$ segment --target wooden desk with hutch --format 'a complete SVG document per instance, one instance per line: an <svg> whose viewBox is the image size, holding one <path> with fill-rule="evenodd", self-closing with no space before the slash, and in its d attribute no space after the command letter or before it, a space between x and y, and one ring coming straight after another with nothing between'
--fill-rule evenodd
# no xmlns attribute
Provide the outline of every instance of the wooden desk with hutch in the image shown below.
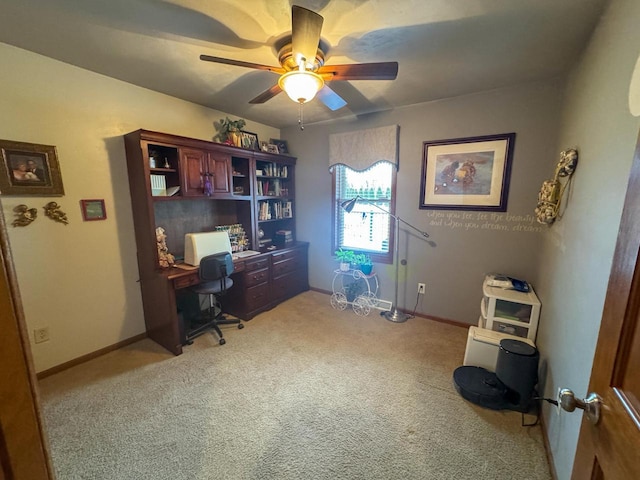
<svg viewBox="0 0 640 480"><path fill-rule="evenodd" d="M169 251L179 257L184 251L184 237L186 233L214 230L217 225L240 224L246 233L252 250L261 251L259 255L234 260L234 285L222 300L225 312L246 320L308 289L308 243L295 240L295 157L248 150L221 144L143 130L124 135L146 330L149 337L176 355L183 353L175 292L199 283L197 268L159 267L156 237L157 226L165 229ZM271 250L261 247L259 231L266 238L276 239L276 231L289 230L293 241ZM178 192L172 196L152 195L152 175L159 177L166 188L179 187ZM206 196L204 186L207 177L211 184L211 194ZM161 159L151 168L150 156Z"/></svg>

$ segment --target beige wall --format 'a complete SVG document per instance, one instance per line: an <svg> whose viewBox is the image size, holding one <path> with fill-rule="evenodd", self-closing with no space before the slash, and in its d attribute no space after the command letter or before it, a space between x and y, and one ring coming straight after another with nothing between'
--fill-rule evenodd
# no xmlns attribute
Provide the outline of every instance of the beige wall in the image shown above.
<svg viewBox="0 0 640 480"><path fill-rule="evenodd" d="M640 3L636 0L615 0L611 4L578 65L573 69L566 89L558 148L578 147L580 156L565 214L542 239L540 269L538 275L543 306L538 345L545 358L543 381L546 396L555 396L558 387L570 388L579 396L586 395L594 352L628 178L640 125L640 120L630 114L628 106L629 87L633 69L640 52L640 30L637 26L640 15ZM581 414L556 415L553 408L548 407L544 411L555 465L560 479L569 478L573 462Z"/></svg>
<svg viewBox="0 0 640 480"><path fill-rule="evenodd" d="M33 329L49 326L51 341L32 345L36 370L41 371L145 332L141 302L125 155L122 134L141 128L209 140L216 134L213 122L223 117L224 113L182 101L12 47L0 43L2 70L0 78L0 129L2 139L52 145L57 147L65 192L64 197L2 197L2 210L9 226L14 219L13 208L22 203L39 209L38 219L26 228L8 228L29 334L33 340ZM105 221L83 222L79 204L80 199L104 198L108 217ZM69 219L69 225L58 224L44 216L42 206L52 200L58 202ZM258 133L259 138L279 137L279 130L249 121L246 129Z"/></svg>
<svg viewBox="0 0 640 480"><path fill-rule="evenodd" d="M488 271L500 271L532 280L543 305L537 343L541 353L541 387L546 397L554 397L558 387L572 388L578 396L586 394L629 171L640 126L640 120L630 114L628 106L629 84L639 54L640 34L636 21L640 16L640 3L635 0L613 0L578 64L572 68L567 82L529 85L436 102L360 118L356 121L307 126L304 131L284 129L283 138L288 138L292 152L300 157L298 169L298 209L305 213L298 217L298 238L311 241L310 280L313 287L330 290L334 262L331 257L331 183L327 168L329 133L398 123L400 127L400 169L398 179L398 215L429 232L437 247L430 247L414 236L400 242L410 266L400 268L400 306L412 309L415 301L415 283L425 281L428 293L417 311L473 324L478 318L481 276ZM517 135L508 212L513 217L532 213L541 181L552 176L561 149L577 147L581 156L561 220L549 228L530 233L498 232L431 225L433 212L418 210L422 141L461 137L515 131ZM554 466L560 480L570 478L581 419L581 413L556 415L555 410L545 404L544 413ZM377 265L384 298L392 298L394 269ZM503 219L496 224L513 225Z"/></svg>
<svg viewBox="0 0 640 480"><path fill-rule="evenodd" d="M636 0L614 0L579 64L572 71L566 90L560 81L545 82L430 103L326 125L308 125L303 133L294 128L279 132L264 125L247 125L261 137L287 138L291 152L299 157L297 176L298 239L311 241L310 280L313 287L330 290L334 263L330 246L331 186L327 165L329 133L393 124L400 124L400 164L397 214L431 234L434 246L402 233L400 247L409 265L401 271L400 307L414 308L416 282L426 282L427 294L418 306L419 312L469 323L477 321L482 275L495 270L532 280L543 303L539 335L545 393L549 397L560 386L572 387L580 396L586 391L627 179L640 122L628 112L627 97L631 72L638 57L640 5ZM51 328L51 342L32 346L38 371L45 369L144 331L138 284L122 134L140 127L207 139L215 133L211 123L224 114L177 100L0 44L3 72L0 78L0 128L4 139L57 145L67 195L56 199L68 214L72 224L63 226L43 217L41 208L50 198L2 197L3 212L10 225L15 204L24 203L39 208L40 218L28 228L9 228L29 329L47 325ZM506 231L439 224L431 211L418 209L423 141L510 132L517 133L508 212L491 220ZM581 156L564 217L548 230L520 231L513 226L537 224L516 217L531 215L541 181L551 176L561 148L578 147ZM581 414L557 416L545 408L549 438L559 479L569 478ZM78 202L81 198L105 198L108 221L82 223ZM383 298L393 297L394 268L378 265Z"/></svg>
<svg viewBox="0 0 640 480"><path fill-rule="evenodd" d="M400 124L399 163L396 213L405 220L430 234L431 244L401 226L400 256L407 259L409 265L400 267L399 306L413 311L416 302L417 282L426 282L427 293L416 308L421 313L471 324L477 323L484 275L491 272L499 272L530 280L535 273L538 248L544 229L534 221L533 215L540 183L552 173L557 156L556 150L561 86L560 80L526 85L408 107L359 118L355 121L306 126L304 132L294 128L282 130L293 154L298 156L297 178L298 238L310 241L310 283L314 287L331 291L332 272L336 267L331 248L331 177L328 170L328 136L332 133L393 124ZM516 136L507 213L493 213L419 210L423 141L506 133L515 132ZM379 264L375 266L382 286L380 294L383 299L394 299L395 266Z"/></svg>

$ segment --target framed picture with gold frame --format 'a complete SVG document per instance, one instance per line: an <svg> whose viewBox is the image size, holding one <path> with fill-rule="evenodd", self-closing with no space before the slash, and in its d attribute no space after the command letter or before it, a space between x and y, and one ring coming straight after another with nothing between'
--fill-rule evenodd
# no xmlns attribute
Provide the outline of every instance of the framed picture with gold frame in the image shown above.
<svg viewBox="0 0 640 480"><path fill-rule="evenodd" d="M4 195L25 196L64 196L64 191L59 163L55 146L28 143L4 140L0 140L0 194Z"/></svg>

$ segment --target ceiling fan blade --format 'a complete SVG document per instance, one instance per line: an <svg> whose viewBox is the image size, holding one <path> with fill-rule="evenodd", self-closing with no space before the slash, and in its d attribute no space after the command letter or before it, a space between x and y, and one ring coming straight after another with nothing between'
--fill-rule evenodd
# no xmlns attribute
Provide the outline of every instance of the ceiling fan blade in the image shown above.
<svg viewBox="0 0 640 480"><path fill-rule="evenodd" d="M317 98L329 108L333 111L337 110L345 106L347 102L329 87L325 84L323 88L316 94Z"/></svg>
<svg viewBox="0 0 640 480"><path fill-rule="evenodd" d="M270 66L247 62L235 60L212 56L206 55L202 54L204 55L200 55L200 59L204 61L212 62L243 67L274 72L275 73L282 74L286 72L283 68Z"/></svg>
<svg viewBox="0 0 640 480"><path fill-rule="evenodd" d="M251 104L260 104L264 103L272 98L278 94L282 91L281 87L277 84L276 84L269 89L261 93L249 102Z"/></svg>
<svg viewBox="0 0 640 480"><path fill-rule="evenodd" d="M293 4L292 9L292 51L297 65L301 56L304 57L308 63L313 64L315 60L320 38L321 31L324 20L322 16L308 9Z"/></svg>
<svg viewBox="0 0 640 480"><path fill-rule="evenodd" d="M392 80L397 77L398 69L398 62L381 62L379 63L349 64L343 65L325 65L318 69L317 73L321 75L329 74L332 75L332 80Z"/></svg>

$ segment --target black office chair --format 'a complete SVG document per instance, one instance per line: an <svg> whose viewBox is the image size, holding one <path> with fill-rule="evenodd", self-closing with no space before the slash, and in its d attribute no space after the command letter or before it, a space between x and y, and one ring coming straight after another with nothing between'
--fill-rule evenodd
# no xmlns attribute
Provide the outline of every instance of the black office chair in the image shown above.
<svg viewBox="0 0 640 480"><path fill-rule="evenodd" d="M193 343L193 339L211 329L215 331L219 338L219 344L223 346L226 342L218 325L229 324L237 324L241 330L244 326L239 319L227 319L223 314L222 310L218 297L224 295L229 288L233 285L233 281L229 276L234 269L231 253L224 252L206 256L201 259L199 266L199 275L201 283L191 288L194 293L205 295L209 295L209 306L207 314L199 325L189 331L186 336L186 340L188 344Z"/></svg>

